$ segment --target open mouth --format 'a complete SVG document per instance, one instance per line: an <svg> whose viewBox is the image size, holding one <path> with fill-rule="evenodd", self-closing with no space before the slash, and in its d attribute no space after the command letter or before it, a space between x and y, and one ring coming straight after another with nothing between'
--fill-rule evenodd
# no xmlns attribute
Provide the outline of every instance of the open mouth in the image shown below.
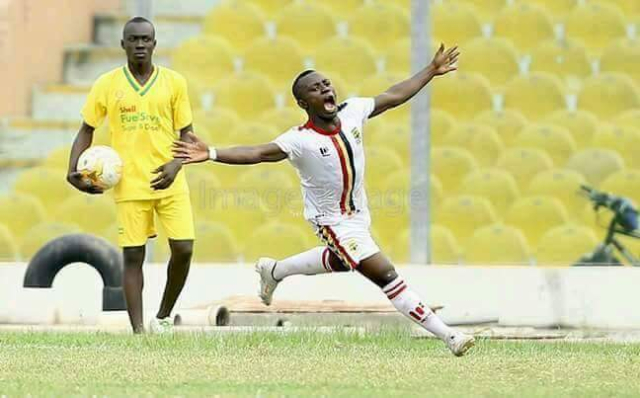
<svg viewBox="0 0 640 398"><path fill-rule="evenodd" d="M325 98L324 103L324 107L326 111L331 113L336 111L337 110L336 99L334 95L330 94Z"/></svg>

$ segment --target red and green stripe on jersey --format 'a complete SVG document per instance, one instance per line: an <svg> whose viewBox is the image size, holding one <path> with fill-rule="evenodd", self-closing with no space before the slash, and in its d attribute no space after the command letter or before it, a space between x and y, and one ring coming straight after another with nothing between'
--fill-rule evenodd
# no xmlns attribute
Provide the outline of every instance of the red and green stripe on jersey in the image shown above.
<svg viewBox="0 0 640 398"><path fill-rule="evenodd" d="M338 154L340 161L341 169L343 177L343 189L340 201L340 207L342 214L350 214L356 211L353 195L354 197L354 189L356 178L356 170L354 162L354 156L352 148L343 131L341 129L337 134L330 136L331 140Z"/></svg>

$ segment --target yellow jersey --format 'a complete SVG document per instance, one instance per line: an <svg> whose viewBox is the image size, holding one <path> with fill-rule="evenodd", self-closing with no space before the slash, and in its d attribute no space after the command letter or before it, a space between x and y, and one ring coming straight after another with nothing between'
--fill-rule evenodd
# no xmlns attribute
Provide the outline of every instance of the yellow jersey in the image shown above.
<svg viewBox="0 0 640 398"><path fill-rule="evenodd" d="M123 163L122 179L114 190L115 201L158 199L180 193L189 193L183 170L181 170L172 185L168 189L155 191L150 186L151 180L157 176L152 171L173 159L171 148L173 141L179 138L179 130L192 124L192 113L187 91L186 79L178 73L167 68L155 66L152 75L143 86L138 83L127 66L123 66L101 76L92 87L82 111L82 115L86 124L96 128L107 118L111 139L111 145L121 156Z"/></svg>

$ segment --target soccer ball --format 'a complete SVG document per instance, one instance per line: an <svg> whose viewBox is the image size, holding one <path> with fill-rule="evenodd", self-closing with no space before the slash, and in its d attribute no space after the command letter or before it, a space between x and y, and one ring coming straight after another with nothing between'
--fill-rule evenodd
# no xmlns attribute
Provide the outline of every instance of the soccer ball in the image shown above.
<svg viewBox="0 0 640 398"><path fill-rule="evenodd" d="M122 160L115 150L108 146L94 146L84 151L80 156L78 160L77 169L84 177L90 179L93 184L105 190L112 188L119 182L122 174Z"/></svg>

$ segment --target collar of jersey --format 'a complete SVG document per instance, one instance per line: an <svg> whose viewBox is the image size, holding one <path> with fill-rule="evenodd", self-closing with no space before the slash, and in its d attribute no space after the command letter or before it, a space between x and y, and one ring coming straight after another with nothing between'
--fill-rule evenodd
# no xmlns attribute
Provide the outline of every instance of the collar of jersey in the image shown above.
<svg viewBox="0 0 640 398"><path fill-rule="evenodd" d="M330 131L325 130L317 126L313 123L311 119L309 119L305 125L302 127L309 129L311 129L320 134L330 136L335 135L339 133L341 129L341 123L340 119L336 128Z"/></svg>
<svg viewBox="0 0 640 398"><path fill-rule="evenodd" d="M123 66L123 71L128 81L134 90L140 94L140 96L144 96L151 88L154 84L159 74L159 67L154 64L154 71L150 79L149 78L144 86L140 85L133 76L128 67L128 65Z"/></svg>

